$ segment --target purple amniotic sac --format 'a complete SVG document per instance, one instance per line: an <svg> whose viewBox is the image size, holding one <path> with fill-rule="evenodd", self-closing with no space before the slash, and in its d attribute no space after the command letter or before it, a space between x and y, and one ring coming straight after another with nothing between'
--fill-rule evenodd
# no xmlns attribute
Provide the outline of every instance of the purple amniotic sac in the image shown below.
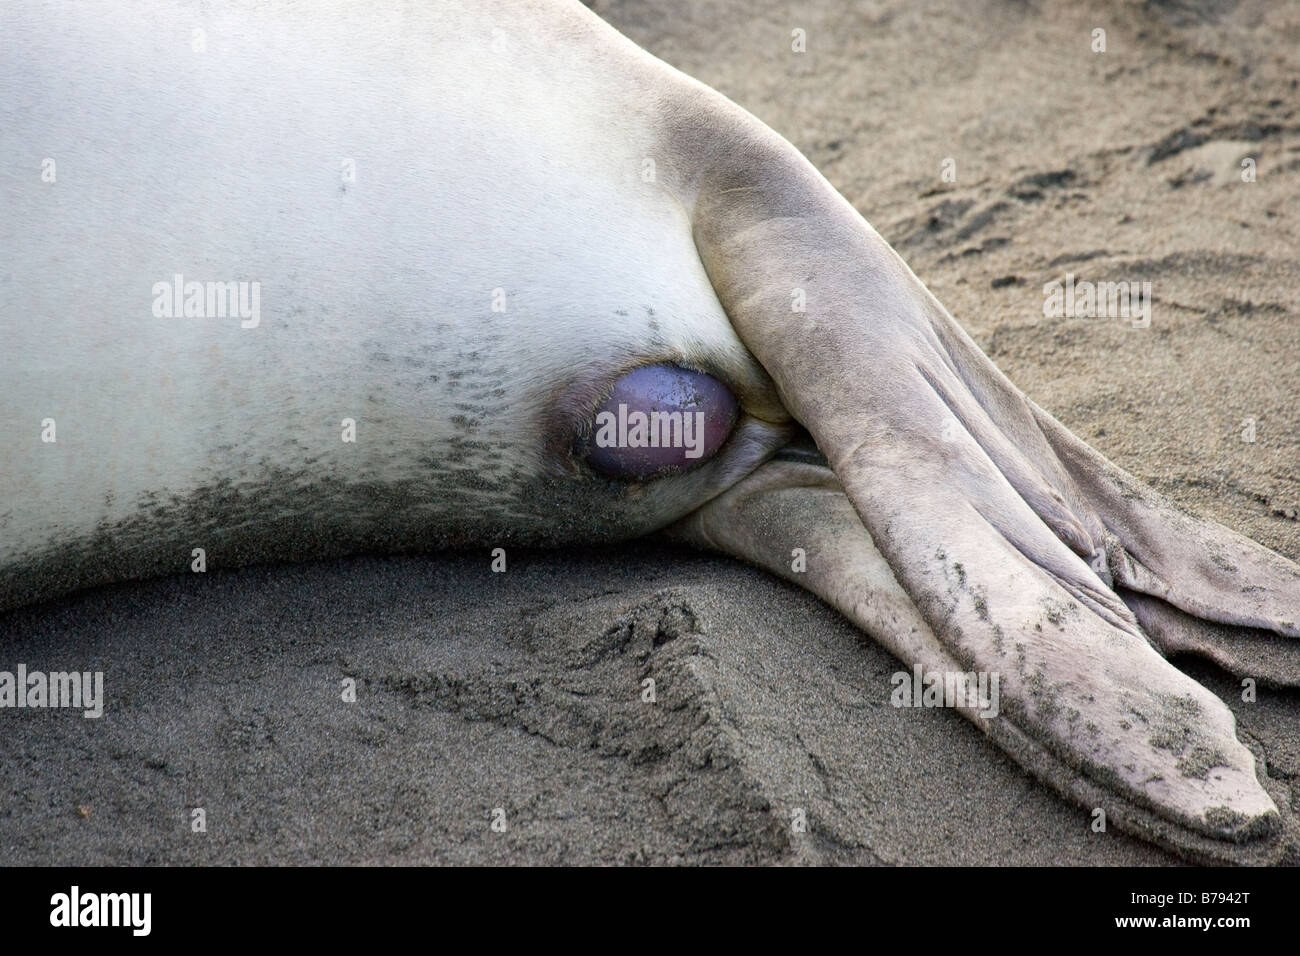
<svg viewBox="0 0 1300 956"><path fill-rule="evenodd" d="M643 479L664 470L688 468L711 458L728 437L737 418L737 402L725 385L707 374L665 364L638 367L620 377L596 412L587 446L587 460L595 470L612 478Z"/></svg>

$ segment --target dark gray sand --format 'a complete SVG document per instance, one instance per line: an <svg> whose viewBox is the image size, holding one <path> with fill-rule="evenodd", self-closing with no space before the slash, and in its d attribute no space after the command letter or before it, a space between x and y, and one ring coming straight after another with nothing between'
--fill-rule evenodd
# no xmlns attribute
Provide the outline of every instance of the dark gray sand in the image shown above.
<svg viewBox="0 0 1300 956"><path fill-rule="evenodd" d="M1170 864L1174 857L1117 833L1093 834L1088 815L1034 781L953 712L891 708L888 678L900 665L810 595L732 562L642 543L586 553L512 552L507 574L490 573L487 554L376 558L188 576L101 590L0 617L0 667L103 669L108 705L99 721L60 711L0 713L0 859L7 863L619 863ZM798 145L868 218L1019 386L1105 454L1184 504L1300 561L1300 345L1297 216L1300 212L1300 7L1266 2L952 3L948 2L708 3L596 2L598 11L637 42L736 99ZM1258 703L1242 704L1235 681L1206 664L1186 663L1186 669L1224 699L1300 810L1300 695L1261 690ZM1070 271L1082 279L1152 281L1156 298L1149 330L1110 320L1044 319L1042 285ZM1090 52L1092 28L1107 29L1107 53ZM1258 182L1240 182L1240 160L1256 159ZM807 31L808 53L789 52L794 28ZM939 182L942 160L956 159L957 183ZM207 833L191 832L193 808L205 809ZM807 813L808 833L791 832L793 810ZM344 678L356 680L357 702L341 700ZM655 704L640 700L645 678L655 679ZM504 809L505 832L491 829L494 808ZM1256 441L1242 441L1245 420L1254 419Z"/></svg>

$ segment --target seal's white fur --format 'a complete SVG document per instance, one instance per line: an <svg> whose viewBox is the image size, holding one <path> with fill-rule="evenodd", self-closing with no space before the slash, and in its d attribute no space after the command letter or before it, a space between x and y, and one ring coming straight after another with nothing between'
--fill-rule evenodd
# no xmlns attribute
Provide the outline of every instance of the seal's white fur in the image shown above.
<svg viewBox="0 0 1300 956"><path fill-rule="evenodd" d="M507 469L531 475L547 465L536 426L561 384L593 376L604 364L697 354L757 389L764 381L718 304L693 246L685 209L660 183L672 161L657 144L652 93L611 80L609 63L575 55L582 38L565 18L540 18L526 6L325 3L218 7L169 1L119 5L44 3L7 5L0 37L0 103L0 190L6 346L0 353L0 499L5 503L3 549L12 558L51 538L84 536L128 518L149 500L183 499L203 487L265 471L346 475L362 466L375 481L409 474L412 462L446 455L457 412L477 422L473 442L503 450ZM261 325L244 330L236 319L154 317L152 287L178 273L189 279L260 282ZM355 446L339 440L344 417L359 423ZM57 444L38 440L46 418L57 423ZM40 179L46 157L58 164L55 183ZM340 174L344 162L355 165L355 183Z"/></svg>

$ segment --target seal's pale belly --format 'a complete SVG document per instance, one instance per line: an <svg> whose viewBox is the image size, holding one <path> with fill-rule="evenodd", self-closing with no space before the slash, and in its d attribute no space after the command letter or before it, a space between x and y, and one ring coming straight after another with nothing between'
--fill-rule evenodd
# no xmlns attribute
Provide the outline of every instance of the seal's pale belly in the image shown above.
<svg viewBox="0 0 1300 956"><path fill-rule="evenodd" d="M548 486L547 423L564 388L647 358L705 351L751 367L701 268L682 211L653 178L653 129L582 62L528 23L448 5L360 13L347 7L228 12L214 24L183 4L157 3L109 13L90 3L60 17L40 7L6 9L0 85L21 95L0 100L0 152L21 158L1 171L5 351L0 362L0 522L0 606L95 581L187 567L192 548L205 547L215 565L377 548L416 548L493 538L546 540L635 533L663 520L640 509L593 529L589 506L564 521L564 490ZM241 311L169 294L192 282L239 285Z"/></svg>

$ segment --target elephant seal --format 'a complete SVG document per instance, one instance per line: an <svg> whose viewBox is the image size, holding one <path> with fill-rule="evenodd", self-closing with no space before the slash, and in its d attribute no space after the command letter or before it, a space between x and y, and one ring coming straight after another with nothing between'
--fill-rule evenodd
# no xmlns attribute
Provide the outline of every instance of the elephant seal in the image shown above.
<svg viewBox="0 0 1300 956"><path fill-rule="evenodd" d="M372 551L625 540L654 532L740 557L808 587L921 674L997 674L1002 704L993 716L967 700L961 711L1031 773L1127 830L1201 860L1268 861L1279 856L1292 823L1221 701L1166 660L1174 650L1204 654L1230 670L1288 686L1300 683L1300 568L1232 531L1185 514L1084 444L1009 383L886 243L790 144L740 108L637 48L575 2L206 5L157 0L107 12L91 2L8 7L0 44L0 152L17 159L0 170L6 347L0 362L0 607L13 607L84 587L166 572Z"/></svg>

